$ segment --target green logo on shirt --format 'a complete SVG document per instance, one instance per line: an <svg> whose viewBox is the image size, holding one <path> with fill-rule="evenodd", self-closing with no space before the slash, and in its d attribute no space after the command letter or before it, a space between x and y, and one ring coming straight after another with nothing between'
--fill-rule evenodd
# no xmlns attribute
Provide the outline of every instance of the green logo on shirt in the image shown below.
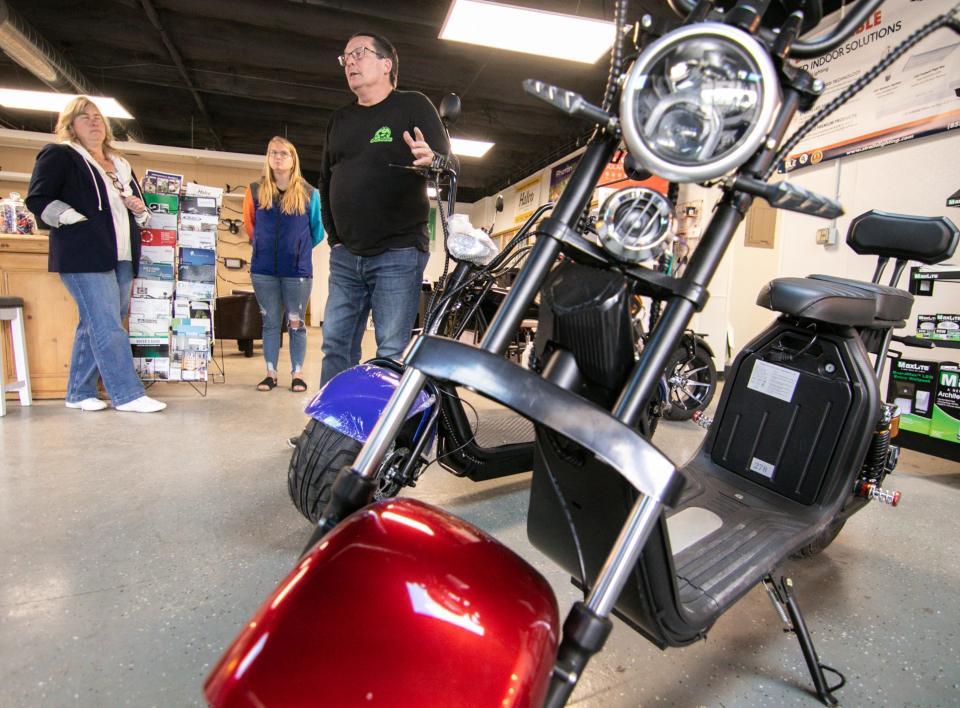
<svg viewBox="0 0 960 708"><path fill-rule="evenodd" d="M390 143L393 141L391 129L385 126L377 130L370 143Z"/></svg>

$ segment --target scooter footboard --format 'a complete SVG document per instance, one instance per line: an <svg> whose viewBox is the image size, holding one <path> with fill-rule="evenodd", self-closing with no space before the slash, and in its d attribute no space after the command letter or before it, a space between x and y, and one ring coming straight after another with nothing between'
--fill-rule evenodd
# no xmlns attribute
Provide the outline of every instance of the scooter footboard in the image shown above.
<svg viewBox="0 0 960 708"><path fill-rule="evenodd" d="M544 700L560 634L557 603L546 580L517 555L480 530L440 510L415 500L395 499L374 504L352 515L314 547L280 584L230 646L206 681L205 694L210 705L441 706L540 706Z"/></svg>

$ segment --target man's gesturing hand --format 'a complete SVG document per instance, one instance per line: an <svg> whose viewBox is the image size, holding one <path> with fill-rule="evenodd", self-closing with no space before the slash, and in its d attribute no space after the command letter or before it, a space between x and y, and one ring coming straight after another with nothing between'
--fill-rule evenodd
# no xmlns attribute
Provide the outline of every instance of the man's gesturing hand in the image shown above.
<svg viewBox="0 0 960 708"><path fill-rule="evenodd" d="M425 167L429 167L433 161L434 153L426 141L420 129L415 127L413 137L408 131L404 131L403 136L404 140L409 147L414 158L413 165Z"/></svg>

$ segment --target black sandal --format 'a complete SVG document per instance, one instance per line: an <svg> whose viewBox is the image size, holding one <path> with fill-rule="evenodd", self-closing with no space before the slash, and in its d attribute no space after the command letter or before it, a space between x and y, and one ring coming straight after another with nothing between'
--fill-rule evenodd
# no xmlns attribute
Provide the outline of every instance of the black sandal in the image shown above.
<svg viewBox="0 0 960 708"><path fill-rule="evenodd" d="M294 392L306 392L308 388L306 382L302 379L298 377L294 377L291 382L290 386L290 390Z"/></svg>
<svg viewBox="0 0 960 708"><path fill-rule="evenodd" d="M266 376L262 381L257 384L257 390L266 392L271 390L277 386L277 380L270 376Z"/></svg>

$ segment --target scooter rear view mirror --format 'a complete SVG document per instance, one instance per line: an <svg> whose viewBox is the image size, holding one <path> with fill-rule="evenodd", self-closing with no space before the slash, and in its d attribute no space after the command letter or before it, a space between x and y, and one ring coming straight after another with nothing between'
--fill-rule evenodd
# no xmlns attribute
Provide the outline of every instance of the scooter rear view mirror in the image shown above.
<svg viewBox="0 0 960 708"><path fill-rule="evenodd" d="M455 93L450 93L445 96L440 103L439 112L440 117L444 125L447 129L457 121L461 113L462 104L460 98Z"/></svg>

